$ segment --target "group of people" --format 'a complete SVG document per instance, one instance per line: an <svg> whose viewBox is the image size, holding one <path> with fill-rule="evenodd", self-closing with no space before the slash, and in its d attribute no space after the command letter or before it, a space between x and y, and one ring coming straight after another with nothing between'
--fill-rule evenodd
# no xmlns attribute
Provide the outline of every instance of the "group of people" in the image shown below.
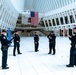
<svg viewBox="0 0 76 75"><path fill-rule="evenodd" d="M69 64L65 66L68 67L74 67L74 64L76 67L76 26L73 30L74 34L72 35L68 35L68 37L71 41L70 55ZM56 45L56 37L54 33L54 31L51 31L49 35L47 36L49 40L49 53L47 54L50 54L55 55L56 51L55 47ZM35 52L40 51L38 50L39 42L39 38L37 32L35 32L34 40L35 46ZM53 53L52 54L52 52L53 52Z"/></svg>
<svg viewBox="0 0 76 75"><path fill-rule="evenodd" d="M56 52L55 47L56 41L56 37L53 31L51 31L49 35L47 37L49 40L49 53L47 54L52 54L52 51L54 56ZM35 52L40 51L38 50L39 44L39 37L37 32L35 32L34 40L35 48Z"/></svg>
<svg viewBox="0 0 76 75"><path fill-rule="evenodd" d="M2 58L2 69L9 69L9 67L7 67L7 62L8 50L9 45L10 47L10 42L11 44L13 39L14 41L14 47L13 52L13 56L16 56L16 47L17 49L18 54L22 54L20 51L20 36L18 35L18 31L16 30L12 39L8 40L7 38L7 34L6 30L2 30L1 40L1 44ZM68 35L68 37L71 41L70 55L70 61L68 65L65 66L70 67L74 67L75 64L76 66L76 26L74 29L74 35ZM56 51L55 47L56 43L56 37L54 33L54 31L51 31L49 35L47 37L49 40L49 53L47 54L50 54L55 55ZM35 32L34 38L35 52L36 52L40 51L38 50L39 44L39 37L37 32ZM52 54L52 52L53 52L53 53Z"/></svg>
<svg viewBox="0 0 76 75"><path fill-rule="evenodd" d="M15 31L13 38L9 40L7 38L7 31L6 30L2 30L2 34L0 38L1 40L1 44L2 58L2 69L8 69L10 68L6 66L8 66L7 62L8 54L8 49L10 45L12 42L13 39L14 41L14 47L13 52L13 56L16 56L16 47L17 49L18 54L22 54L20 51L20 36L18 35L18 31Z"/></svg>

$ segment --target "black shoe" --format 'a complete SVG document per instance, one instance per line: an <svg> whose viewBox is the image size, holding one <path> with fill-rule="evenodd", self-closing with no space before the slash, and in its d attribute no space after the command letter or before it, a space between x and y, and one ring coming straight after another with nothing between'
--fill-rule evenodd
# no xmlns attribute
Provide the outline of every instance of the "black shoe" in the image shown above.
<svg viewBox="0 0 76 75"><path fill-rule="evenodd" d="M66 65L66 67L75 67L72 65Z"/></svg>
<svg viewBox="0 0 76 75"><path fill-rule="evenodd" d="M9 69L9 67L2 67L2 69Z"/></svg>
<svg viewBox="0 0 76 75"><path fill-rule="evenodd" d="M21 54L23 53L19 53L17 54Z"/></svg>
<svg viewBox="0 0 76 75"><path fill-rule="evenodd" d="M52 54L50 52L47 54Z"/></svg>
<svg viewBox="0 0 76 75"><path fill-rule="evenodd" d="M38 49L37 51L39 51Z"/></svg>
<svg viewBox="0 0 76 75"><path fill-rule="evenodd" d="M74 64L75 65L76 67L76 64Z"/></svg>
<svg viewBox="0 0 76 75"><path fill-rule="evenodd" d="M17 55L12 55L15 56Z"/></svg>
<svg viewBox="0 0 76 75"><path fill-rule="evenodd" d="M35 50L35 52L38 52L40 50Z"/></svg>
<svg viewBox="0 0 76 75"><path fill-rule="evenodd" d="M55 55L55 53L54 53L51 55Z"/></svg>

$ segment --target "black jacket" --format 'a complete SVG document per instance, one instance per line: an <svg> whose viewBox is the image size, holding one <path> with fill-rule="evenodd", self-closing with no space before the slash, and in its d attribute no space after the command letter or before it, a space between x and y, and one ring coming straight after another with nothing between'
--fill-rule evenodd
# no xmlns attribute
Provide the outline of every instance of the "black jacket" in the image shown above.
<svg viewBox="0 0 76 75"><path fill-rule="evenodd" d="M34 42L38 42L39 41L39 37L40 36L36 35L34 37Z"/></svg>
<svg viewBox="0 0 76 75"><path fill-rule="evenodd" d="M2 34L1 37L1 45L4 46L8 46L9 43L11 43L11 39L10 41L6 39L8 38L6 36Z"/></svg>
<svg viewBox="0 0 76 75"><path fill-rule="evenodd" d="M56 38L55 34L50 34L46 37L48 37L50 43L55 43L56 41L55 42Z"/></svg>
<svg viewBox="0 0 76 75"><path fill-rule="evenodd" d="M71 40L71 46L74 47L75 47L76 43L76 35L72 35L69 39Z"/></svg>
<svg viewBox="0 0 76 75"><path fill-rule="evenodd" d="M18 34L14 34L13 40L14 38L14 43L17 43L18 40L20 43L20 36Z"/></svg>

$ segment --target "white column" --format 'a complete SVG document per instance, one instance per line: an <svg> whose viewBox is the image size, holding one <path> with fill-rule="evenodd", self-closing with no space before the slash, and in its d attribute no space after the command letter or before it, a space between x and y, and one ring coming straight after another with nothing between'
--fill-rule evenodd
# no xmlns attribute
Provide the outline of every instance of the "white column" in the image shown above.
<svg viewBox="0 0 76 75"><path fill-rule="evenodd" d="M50 28L49 24L49 20L47 20L48 26L48 30Z"/></svg>
<svg viewBox="0 0 76 75"><path fill-rule="evenodd" d="M53 28L52 17L51 15L50 20Z"/></svg>
<svg viewBox="0 0 76 75"><path fill-rule="evenodd" d="M5 9L2 17L2 21L4 22L6 15L6 11Z"/></svg>
<svg viewBox="0 0 76 75"><path fill-rule="evenodd" d="M69 35L69 29L67 27L67 35Z"/></svg>
<svg viewBox="0 0 76 75"><path fill-rule="evenodd" d="M62 14L64 25L66 24L65 21L65 17L64 19L65 14L64 16L65 13L62 13Z"/></svg>
<svg viewBox="0 0 76 75"><path fill-rule="evenodd" d="M55 16L54 19L56 25L57 27L56 16L56 15L53 16Z"/></svg>
<svg viewBox="0 0 76 75"><path fill-rule="evenodd" d="M73 9L72 11L73 17L76 24L75 14Z"/></svg>
<svg viewBox="0 0 76 75"><path fill-rule="evenodd" d="M45 20L43 20L44 22L45 28L47 31Z"/></svg>
<svg viewBox="0 0 76 75"><path fill-rule="evenodd" d="M63 31L63 36L65 36L64 33L64 28L62 29Z"/></svg>
<svg viewBox="0 0 76 75"><path fill-rule="evenodd" d="M57 14L58 20L60 25L61 25L60 16L61 15Z"/></svg>
<svg viewBox="0 0 76 75"><path fill-rule="evenodd" d="M68 22L71 23L70 20L69 14L70 16L69 11L66 12L68 18Z"/></svg>
<svg viewBox="0 0 76 75"><path fill-rule="evenodd" d="M3 28L4 25L4 19L5 13L5 9L3 9L1 20L2 21L1 24Z"/></svg>
<svg viewBox="0 0 76 75"><path fill-rule="evenodd" d="M0 20L2 17L2 13L4 12L4 8L3 5L0 11Z"/></svg>

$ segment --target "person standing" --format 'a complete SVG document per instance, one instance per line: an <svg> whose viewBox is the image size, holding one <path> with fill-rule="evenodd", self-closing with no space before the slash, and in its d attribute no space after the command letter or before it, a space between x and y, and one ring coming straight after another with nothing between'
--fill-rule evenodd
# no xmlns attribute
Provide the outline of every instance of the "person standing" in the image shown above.
<svg viewBox="0 0 76 75"><path fill-rule="evenodd" d="M18 35L18 31L16 30L13 38L14 40L14 47L13 52L13 56L16 56L15 51L16 53L16 47L17 49L18 54L22 54L20 51L20 36Z"/></svg>
<svg viewBox="0 0 76 75"><path fill-rule="evenodd" d="M56 41L56 37L53 31L51 31L51 33L47 36L49 40L49 53L47 54L51 54L52 52L52 48L53 50L53 54L51 55L55 55L56 52L55 47Z"/></svg>
<svg viewBox="0 0 76 75"><path fill-rule="evenodd" d="M39 37L37 32L35 32L34 41L35 48L35 52L40 51L38 50L39 44Z"/></svg>
<svg viewBox="0 0 76 75"><path fill-rule="evenodd" d="M2 69L9 69L9 67L7 67L7 61L8 53L8 49L9 45L7 45L11 43L11 39L10 41L8 40L7 39L7 32L4 30L2 30L1 41L1 45L2 57Z"/></svg>
<svg viewBox="0 0 76 75"><path fill-rule="evenodd" d="M76 27L72 30L74 30L74 35L70 36L69 34L68 37L71 41L71 45L70 52L70 57L69 64L65 66L68 67L74 67L75 64L76 66L76 59L75 61L76 57Z"/></svg>

